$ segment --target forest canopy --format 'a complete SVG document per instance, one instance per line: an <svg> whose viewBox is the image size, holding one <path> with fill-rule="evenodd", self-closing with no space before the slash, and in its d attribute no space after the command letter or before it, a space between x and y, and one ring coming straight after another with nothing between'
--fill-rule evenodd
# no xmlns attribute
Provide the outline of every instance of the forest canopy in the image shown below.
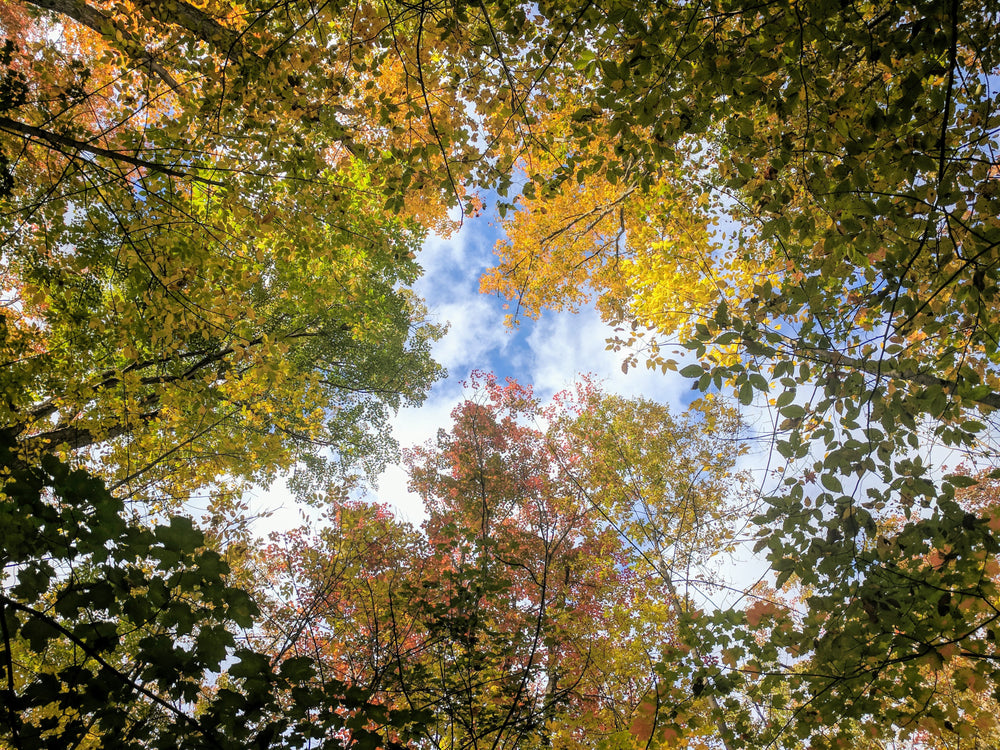
<svg viewBox="0 0 1000 750"><path fill-rule="evenodd" d="M0 5L0 454L2 458L0 582L0 744L27 747L695 747L995 747L999 728L996 408L1000 407L1000 159L1000 6L992 0L817 2L561 0L557 2L225 2L221 0L7 0ZM503 232L480 288L508 300L511 327L547 312L597 307L626 368L678 372L699 394L687 410L606 393L586 379L549 402L521 381L474 375L436 443L408 449L403 463L428 515L418 529L357 488L400 457L390 429L398 408L421 403L443 372L431 349L446 332L413 290L425 241L475 219L487 207ZM262 544L249 534L248 490L282 476L323 521ZM730 586L713 556L750 545L769 570L759 584L716 601L704 591ZM768 476L749 479L744 460L749 440L769 446Z"/></svg>

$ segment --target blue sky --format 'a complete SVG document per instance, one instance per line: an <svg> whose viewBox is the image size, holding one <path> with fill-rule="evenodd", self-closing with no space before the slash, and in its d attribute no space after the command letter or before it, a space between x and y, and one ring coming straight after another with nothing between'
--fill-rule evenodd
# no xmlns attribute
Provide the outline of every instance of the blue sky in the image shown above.
<svg viewBox="0 0 1000 750"><path fill-rule="evenodd" d="M418 259L425 272L414 288L425 299L434 322L447 322L451 328L434 349L435 359L448 369L448 377L435 385L423 407L402 410L396 422L395 436L403 447L424 442L434 436L438 428L450 426L450 412L463 397L463 382L473 370L493 371L501 378L510 376L533 386L537 395L545 400L573 383L581 374L592 374L610 392L656 399L682 410L682 401L690 401L690 384L672 372L666 376L642 368L622 374L623 354L606 350L606 340L612 333L592 309L576 313L545 313L538 321L524 320L515 331L504 327L504 300L478 292L480 274L494 264L493 249L500 231L494 216L467 219L461 229L449 238L430 237ZM377 498L394 506L402 517L415 522L423 518L419 500L407 491L405 472L399 466L390 468L379 480Z"/></svg>

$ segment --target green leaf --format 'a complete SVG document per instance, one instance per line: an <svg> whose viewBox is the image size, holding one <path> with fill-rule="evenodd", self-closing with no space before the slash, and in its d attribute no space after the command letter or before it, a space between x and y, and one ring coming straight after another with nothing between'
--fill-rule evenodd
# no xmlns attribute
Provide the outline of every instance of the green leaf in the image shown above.
<svg viewBox="0 0 1000 750"><path fill-rule="evenodd" d="M156 539L162 543L166 549L184 553L192 552L204 543L204 537L201 531L195 528L191 519L180 516L172 516L169 521L169 526L156 526L155 533Z"/></svg>
<svg viewBox="0 0 1000 750"><path fill-rule="evenodd" d="M820 475L820 480L823 487L832 492L837 493L843 493L843 488L842 484L838 476L825 472Z"/></svg>
<svg viewBox="0 0 1000 750"><path fill-rule="evenodd" d="M776 407L779 408L786 406L794 400L796 393L795 389L781 391L777 397L775 403Z"/></svg>
<svg viewBox="0 0 1000 750"><path fill-rule="evenodd" d="M43 653L46 649L49 642L58 636L58 631L45 621L38 617L29 616L20 629L20 635L27 641L30 648L37 653Z"/></svg>
<svg viewBox="0 0 1000 750"><path fill-rule="evenodd" d="M315 672L312 659L308 657L295 657L282 662L279 672L281 676L290 681L298 682L310 679L314 676Z"/></svg>
<svg viewBox="0 0 1000 750"><path fill-rule="evenodd" d="M946 475L945 480L953 486L955 487L962 488L974 486L978 484L978 480L973 477L959 474Z"/></svg>
<svg viewBox="0 0 1000 750"><path fill-rule="evenodd" d="M271 673L271 666L269 657L263 654L245 649L240 649L235 652L237 663L229 668L229 675L238 678L252 679L267 678Z"/></svg>

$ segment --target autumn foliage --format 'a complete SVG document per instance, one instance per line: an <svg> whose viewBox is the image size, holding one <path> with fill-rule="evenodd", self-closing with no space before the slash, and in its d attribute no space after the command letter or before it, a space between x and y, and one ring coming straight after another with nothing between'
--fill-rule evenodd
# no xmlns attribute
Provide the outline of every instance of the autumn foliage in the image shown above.
<svg viewBox="0 0 1000 750"><path fill-rule="evenodd" d="M677 420L656 404L607 397L587 382L543 406L528 387L479 375L471 395L452 412L453 428L407 455L412 487L424 501L428 515L420 534L381 507L343 501L318 537L301 530L274 542L263 558L281 595L268 627L283 653L316 655L330 674L374 691L388 708L405 707L427 713L425 729L430 742L503 747L589 747L600 741L627 748L669 727L662 715L649 716L651 695L664 691L656 664L666 652L679 647L678 618L691 604L693 594L679 577L690 574L727 541L734 489L728 476L737 454L715 417L693 414ZM597 430L633 413L644 414L649 433L627 437L632 454L623 452L626 436ZM684 459L700 452L713 455L698 481L680 489L663 485L686 477ZM673 442L669 454L657 454L658 465L634 463L644 451L655 451L661 438Z"/></svg>
<svg viewBox="0 0 1000 750"><path fill-rule="evenodd" d="M641 0L228 2L220 0L5 0L0 6L0 362L0 744L27 747L481 747L991 747L997 745L996 412L1000 407L1000 159L1000 8L995 0L646 2ZM399 455L389 425L399 407L419 403L443 373L430 351L445 331L413 291L428 233L446 234L494 207L501 237L480 289L507 299L511 323L592 305L615 331L607 345L632 366L679 373L700 395L687 412L604 393L589 380L545 403L525 385L477 374L436 443L411 448L404 459L428 517L418 530L359 489ZM249 531L249 489L281 478L324 519L258 549ZM728 552L766 566L754 586L728 584L719 572ZM764 470L747 472L751 444Z"/></svg>

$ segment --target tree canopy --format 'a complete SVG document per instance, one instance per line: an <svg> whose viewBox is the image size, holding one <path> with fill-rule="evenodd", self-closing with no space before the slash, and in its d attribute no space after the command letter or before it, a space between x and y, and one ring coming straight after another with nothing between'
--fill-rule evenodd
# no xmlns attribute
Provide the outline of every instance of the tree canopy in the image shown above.
<svg viewBox="0 0 1000 750"><path fill-rule="evenodd" d="M268 66L286 79L298 75L284 68L293 57L306 75L302 55L322 42L322 28L298 30L292 49L278 43L298 25L263 13L253 27L261 38L239 33L211 12L185 4L149 7L134 15L122 6L6 4L6 25L21 32L7 41L4 82L10 93L0 125L10 178L2 221L6 249L5 286L13 296L5 311L4 358L8 365L4 422L29 453L57 449L83 452L98 446L113 485L147 497L152 493L180 502L197 487L224 482L237 489L298 464L320 483L330 480L330 451L348 471L376 473L393 451L384 436L387 416L400 404L417 402L439 373L428 352L440 329L426 321L421 303L406 289L419 272L413 258L427 229L410 215L384 210L383 189L389 173L356 148L339 148L349 135L332 136L325 126L293 112L307 106L305 93L261 79ZM312 71L310 89L322 78L326 97L334 83L325 68ZM288 96L278 113L271 91ZM269 44L277 47L269 64L261 56ZM141 47L139 40L156 40L156 50Z"/></svg>
<svg viewBox="0 0 1000 750"><path fill-rule="evenodd" d="M254 648L249 638L261 613L249 593L228 583L229 566L187 517L173 515L153 523L132 521L100 480L47 454L38 467L22 468L10 439L1 449L7 474L0 510L5 535L2 553L3 589L0 593L0 670L4 745L15 748L68 747L186 748L301 747L309 743L334 742L351 732L357 747L387 747L386 724L392 724L392 737L405 740L414 717L402 710L389 717L359 688L330 678L316 679L315 664L310 658L277 659Z"/></svg>
<svg viewBox="0 0 1000 750"><path fill-rule="evenodd" d="M847 743L859 726L911 736L920 727L968 727L973 720L936 686L959 667L993 676L989 629L994 613L976 614L996 549L990 517L964 509L955 492L974 481L963 475L947 477L923 456L928 445L952 446L988 468L996 462L989 417L997 406L997 340L991 302L997 283L997 61L995 4L944 3L779 3L609 8L576 60L587 87L567 87L563 99L553 99L552 148L524 162L532 182L508 219L498 267L484 279L484 289L512 297L518 314L534 315L542 307L572 307L594 294L606 319L620 326L619 345L640 344L633 358L667 370L677 366L663 347L679 344L697 360L680 371L704 391L731 390L745 406L770 404L776 417L775 445L784 473L755 523L779 586L792 583L802 592L797 606L765 610L776 617L767 658L745 661L753 631L761 629L761 609L740 624L727 612L716 612L697 637L732 656L730 665L695 670L734 713L744 706L734 685L763 685L781 710L765 719L751 716L728 742L754 735L775 742ZM944 583L940 567L915 562L935 549L962 561ZM955 680L957 692L975 702L985 684ZM951 620L951 599L967 601Z"/></svg>
<svg viewBox="0 0 1000 750"><path fill-rule="evenodd" d="M330 675L372 691L387 706L421 713L425 743L432 747L630 747L648 742L657 723L677 723L652 715L675 686L664 682L657 663L683 646L677 624L716 582L706 563L715 553L732 545L740 478L731 473L741 451L736 413L724 408L674 417L660 404L605 395L587 383L542 405L529 388L488 377L452 413L453 425L432 443L413 450L407 458L412 485L429 509L422 533L394 519L386 508L353 502L340 503L328 528L317 534L305 528L277 540L262 556L276 591L267 642L281 651L318 658ZM686 706L690 728L705 724L704 706Z"/></svg>
<svg viewBox="0 0 1000 750"><path fill-rule="evenodd" d="M0 5L0 287L0 423L3 518L3 742L28 748L61 736L69 745L300 746L346 742L444 747L559 744L839 747L905 742L995 744L997 543L995 410L1000 406L999 66L1000 8L994 0L811 2L563 0L442 3L11 0ZM481 288L509 299L512 321L596 303L629 367L676 370L703 394L699 418L675 418L663 406L586 389L545 407L523 386L488 383L460 407L438 444L408 454L413 486L427 504L428 522L418 531L340 493L396 456L388 425L398 406L419 403L442 372L429 353L442 333L413 292L423 240L477 214L487 199L497 203L503 234ZM304 530L259 561L190 521L189 498L207 494L214 509L239 516L242 491L291 471L301 496L328 505L328 530ZM706 606L690 588L719 582L690 572L739 539L747 523L772 575L730 608ZM746 509L731 396L746 412L770 414L771 473L751 514Z"/></svg>

